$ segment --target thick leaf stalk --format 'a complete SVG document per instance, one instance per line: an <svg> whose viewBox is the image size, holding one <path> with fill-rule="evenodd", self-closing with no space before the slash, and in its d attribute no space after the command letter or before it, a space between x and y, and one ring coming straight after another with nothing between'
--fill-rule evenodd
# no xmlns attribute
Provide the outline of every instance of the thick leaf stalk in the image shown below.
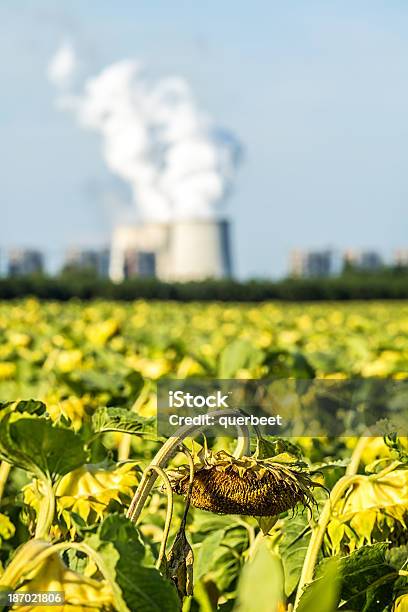
<svg viewBox="0 0 408 612"><path fill-rule="evenodd" d="M35 538L38 539L48 540L49 538L50 531L54 518L56 505L54 489L51 481L44 479L38 482L42 495L35 533Z"/></svg>
<svg viewBox="0 0 408 612"><path fill-rule="evenodd" d="M298 609L299 603L305 587L313 580L315 568L317 563L318 557L323 541L326 530L331 517L333 508L340 500L352 484L357 481L360 477L356 475L360 462L363 451L367 443L367 437L363 436L359 440L354 450L345 476L339 479L333 488L329 498L326 502L317 524L313 529L306 555L303 565L295 600L294 611Z"/></svg>

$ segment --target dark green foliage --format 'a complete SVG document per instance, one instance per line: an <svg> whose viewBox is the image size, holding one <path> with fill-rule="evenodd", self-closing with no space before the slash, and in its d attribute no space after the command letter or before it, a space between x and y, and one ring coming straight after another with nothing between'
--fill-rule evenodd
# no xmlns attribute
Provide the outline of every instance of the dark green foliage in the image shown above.
<svg viewBox="0 0 408 612"><path fill-rule="evenodd" d="M386 269L373 273L366 273L347 271L338 277L328 278L311 278L303 279L289 278L278 281L262 280L253 280L242 282L230 279L197 281L182 283L166 283L154 278L135 278L116 284L89 274L62 274L57 277L37 276L0 278L0 299L12 299L31 295L39 298L63 301L74 298L87 300L97 298L113 299L126 301L138 299L172 300L185 302L196 301L257 302L272 300L295 301L397 299L408 299L408 271L404 268L399 269Z"/></svg>

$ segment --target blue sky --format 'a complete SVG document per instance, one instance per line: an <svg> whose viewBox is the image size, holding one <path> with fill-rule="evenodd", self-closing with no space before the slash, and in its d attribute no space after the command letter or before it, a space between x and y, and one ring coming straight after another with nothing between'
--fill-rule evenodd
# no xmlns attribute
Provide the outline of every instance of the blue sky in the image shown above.
<svg viewBox="0 0 408 612"><path fill-rule="evenodd" d="M235 132L245 147L245 157L226 210L233 221L235 266L240 276L278 276L286 271L288 251L294 247L375 247L390 257L394 248L408 246L408 36L408 6L403 1L293 2L210 0L204 3L159 1L84 2L80 0L16 2L4 0L0 7L0 200L1 204L0 247L27 245L44 247L55 258L70 244L100 243L108 239L115 212L107 193L127 198L127 188L110 174L103 163L98 136L79 129L71 116L55 110L55 93L46 78L46 65L63 38L73 40L92 72L125 57L140 57L153 76L181 75L189 81L199 102L217 121Z"/></svg>

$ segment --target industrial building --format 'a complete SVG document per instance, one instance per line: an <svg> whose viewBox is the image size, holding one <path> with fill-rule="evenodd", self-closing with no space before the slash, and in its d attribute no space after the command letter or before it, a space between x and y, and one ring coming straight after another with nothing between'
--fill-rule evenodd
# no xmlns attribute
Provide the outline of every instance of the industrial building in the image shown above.
<svg viewBox="0 0 408 612"><path fill-rule="evenodd" d="M63 269L74 271L90 271L101 277L107 277L109 273L110 252L108 248L100 249L89 249L71 248L66 252Z"/></svg>
<svg viewBox="0 0 408 612"><path fill-rule="evenodd" d="M12 249L8 254L8 276L23 276L42 273L44 269L44 264L43 255L40 251L32 249Z"/></svg>
<svg viewBox="0 0 408 612"><path fill-rule="evenodd" d="M394 254L394 265L398 267L408 267L408 249L406 248L400 248L402 249L397 249Z"/></svg>
<svg viewBox="0 0 408 612"><path fill-rule="evenodd" d="M380 254L375 251L371 250L360 250L350 249L345 252L343 257L344 267L351 267L359 270L370 271L374 271L379 269L383 264Z"/></svg>
<svg viewBox="0 0 408 612"><path fill-rule="evenodd" d="M348 249L342 253L340 251L328 249L322 250L304 250L298 249L291 252L290 259L290 274L294 277L310 278L335 276L341 273L344 269L351 268L363 271L374 271L379 269L384 265L382 257L377 251L371 250ZM404 254L402 250L399 256L401 262Z"/></svg>
<svg viewBox="0 0 408 612"><path fill-rule="evenodd" d="M109 276L113 281L118 282L133 276L154 276L167 281L184 281L228 277L232 275L229 227L228 220L210 220L178 221L167 223L148 223L131 226L118 226L114 231L112 239Z"/></svg>
<svg viewBox="0 0 408 612"><path fill-rule="evenodd" d="M290 259L290 275L296 277L328 277L335 273L335 254L330 250L317 251L301 250L298 249L291 252Z"/></svg>

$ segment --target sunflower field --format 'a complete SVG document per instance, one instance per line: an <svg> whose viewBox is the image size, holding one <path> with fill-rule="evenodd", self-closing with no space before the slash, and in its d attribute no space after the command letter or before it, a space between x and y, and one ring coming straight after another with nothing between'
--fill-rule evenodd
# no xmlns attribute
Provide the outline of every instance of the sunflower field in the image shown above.
<svg viewBox="0 0 408 612"><path fill-rule="evenodd" d="M408 379L408 304L401 302L290 304L266 303L258 305L207 303L72 301L63 303L27 299L0 303L0 610L57 610L63 611L176 612L399 612L408 611L408 440L398 431L380 437L356 436L354 430L341 437L283 438L268 436L206 438L201 432L160 437L156 428L156 388L160 378L249 379L281 378L338 380L356 378Z"/></svg>

